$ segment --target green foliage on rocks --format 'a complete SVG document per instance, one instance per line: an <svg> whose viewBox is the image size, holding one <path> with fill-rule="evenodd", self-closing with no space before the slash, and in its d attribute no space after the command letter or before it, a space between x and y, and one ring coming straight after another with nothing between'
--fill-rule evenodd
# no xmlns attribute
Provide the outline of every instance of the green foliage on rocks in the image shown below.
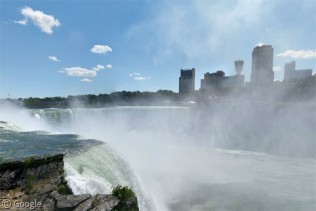
<svg viewBox="0 0 316 211"><path fill-rule="evenodd" d="M130 187L118 185L112 188L112 195L116 196L120 201L118 205L112 210L116 211L138 211L137 198L134 192L133 191Z"/></svg>
<svg viewBox="0 0 316 211"><path fill-rule="evenodd" d="M33 189L33 185L35 184L37 180L36 181L36 177L32 176L28 176L26 179L25 186L25 193L27 194L31 194Z"/></svg>
<svg viewBox="0 0 316 211"><path fill-rule="evenodd" d="M118 186L113 187L112 192L113 195L122 200L123 198L123 200L131 197L135 197L135 194L130 187L118 185Z"/></svg>
<svg viewBox="0 0 316 211"><path fill-rule="evenodd" d="M63 182L60 183L60 185L59 183L56 189L57 192L62 195L72 195L73 193L69 186L68 185L66 181Z"/></svg>
<svg viewBox="0 0 316 211"><path fill-rule="evenodd" d="M32 157L28 157L24 159L26 160L23 161L23 165L25 168L29 167L32 162L33 162L33 158Z"/></svg>

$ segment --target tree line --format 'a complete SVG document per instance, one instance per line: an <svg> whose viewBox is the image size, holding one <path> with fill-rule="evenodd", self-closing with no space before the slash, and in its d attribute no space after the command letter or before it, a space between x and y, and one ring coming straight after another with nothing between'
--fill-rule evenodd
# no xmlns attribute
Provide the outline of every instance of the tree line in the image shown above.
<svg viewBox="0 0 316 211"><path fill-rule="evenodd" d="M55 97L35 98L31 97L23 99L21 98L18 99L18 104L24 106L28 108L57 108L80 107L95 107L114 106L141 105L162 104L166 104L171 101L174 102L179 100L179 95L173 91L167 90L160 90L156 92L125 91L115 92L108 94L102 94L96 95L92 94L82 95L63 97Z"/></svg>

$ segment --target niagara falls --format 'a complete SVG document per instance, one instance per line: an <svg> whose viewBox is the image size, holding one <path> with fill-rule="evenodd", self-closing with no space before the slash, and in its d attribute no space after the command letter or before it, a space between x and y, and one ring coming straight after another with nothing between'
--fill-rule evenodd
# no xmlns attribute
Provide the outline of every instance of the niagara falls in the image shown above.
<svg viewBox="0 0 316 211"><path fill-rule="evenodd" d="M205 1L129 0L53 1L0 0L0 210L73 211L298 211L316 211L316 23L316 2L307 0L278 1L256 0L213 0Z"/></svg>

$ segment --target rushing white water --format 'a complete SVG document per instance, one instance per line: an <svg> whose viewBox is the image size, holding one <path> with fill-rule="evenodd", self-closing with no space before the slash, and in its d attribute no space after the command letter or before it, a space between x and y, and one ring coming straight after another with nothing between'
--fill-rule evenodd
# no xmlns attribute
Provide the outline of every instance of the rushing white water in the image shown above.
<svg viewBox="0 0 316 211"><path fill-rule="evenodd" d="M105 145L93 147L89 150L76 156L69 156L65 158L65 166L66 178L75 194L79 194L88 193L92 194L103 193L110 193L114 185L126 185L132 187L135 191L137 195L139 207L143 210L151 210L152 206L151 202L147 196L141 186L135 175L129 166L127 162L122 159L113 149Z"/></svg>
<svg viewBox="0 0 316 211"><path fill-rule="evenodd" d="M302 145L294 145L300 142L290 142L293 146L289 148L283 147L281 151L272 150L276 155L266 154L264 146L270 146L270 141L276 137L283 138L294 135L286 135L281 128L295 127L296 123L301 124L300 116L295 116L295 121L278 113L274 113L276 117L271 122L281 123L283 118L287 119L287 126L280 125L279 131L281 135L276 136L277 131L274 127L272 135L266 134L264 139L258 128L247 128L256 132L256 136L251 136L242 131L242 137L232 135L235 131L230 130L230 125L237 125L251 120L245 116L255 115L247 108L247 115L238 112L240 119L228 119L229 125L224 120L231 114L212 112L214 118L205 120L205 115L188 108L146 107L118 107L118 108L59 110L55 109L31 111L33 118L27 119L28 125L34 121L35 129L37 124L48 125L46 129L53 132L78 134L83 138L93 138L104 142L106 144L93 146L86 150L79 153L70 153L65 160L65 169L68 181L75 193L107 193L111 191L111 186L119 184L132 186L137 194L142 210L264 210L316 210L316 161L314 157L285 157L277 154L292 153L295 147L298 151L293 155L304 155L305 146L313 135L308 128L304 128L305 135L301 134L301 139L307 141ZM221 149L215 148L224 143L228 146L239 144L237 148L252 147L256 140L258 148L252 148L259 152L232 149ZM251 142L235 142L242 138L252 138ZM312 121L309 117L303 115L302 119ZM269 114L266 110L264 116ZM307 126L312 127L311 122ZM19 125L24 129L23 124ZM232 142L227 141L232 138Z"/></svg>

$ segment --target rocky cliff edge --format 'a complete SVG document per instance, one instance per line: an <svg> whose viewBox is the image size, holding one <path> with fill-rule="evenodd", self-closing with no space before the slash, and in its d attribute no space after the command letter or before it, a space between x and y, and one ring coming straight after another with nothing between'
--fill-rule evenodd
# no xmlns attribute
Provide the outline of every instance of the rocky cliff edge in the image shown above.
<svg viewBox="0 0 316 211"><path fill-rule="evenodd" d="M0 210L43 210L48 211L52 210L61 211L87 211L109 211L114 210L118 211L123 210L138 210L137 199L135 195L131 189L127 187L117 186L114 190L112 194L98 194L94 196L89 194L73 195L73 194L64 177L64 169L63 154L57 154L59 155L40 157L30 157L20 161L5 162L0 164Z"/></svg>

